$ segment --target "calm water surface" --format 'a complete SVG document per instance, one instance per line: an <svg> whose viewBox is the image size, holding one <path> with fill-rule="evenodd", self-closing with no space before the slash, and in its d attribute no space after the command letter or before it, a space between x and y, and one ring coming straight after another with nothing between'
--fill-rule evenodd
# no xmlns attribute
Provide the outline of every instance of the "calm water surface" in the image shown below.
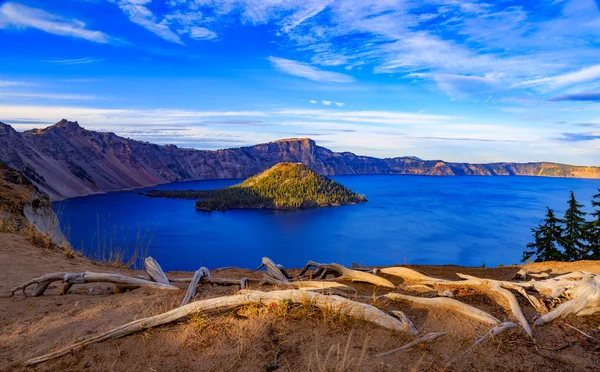
<svg viewBox="0 0 600 372"><path fill-rule="evenodd" d="M563 214L570 189L574 191L577 198L589 210L589 201L600 186L600 180L564 179L533 177L461 177L387 176L339 176L331 178L366 196L369 202L363 204L290 212L259 210L234 210L222 212L199 212L194 209L194 201L145 197L137 194L140 190L118 192L71 199L55 203L55 208L73 246L92 256L102 256L112 246L131 253L136 245L158 260L165 270L197 270L201 265L210 268L233 266L255 268L263 255L288 267L301 267L308 259L320 262L337 262L349 265L353 262L375 265L412 263L427 264L454 264L478 266L518 263L525 246L531 239L530 229L543 219L546 205L556 209L559 214ZM162 185L154 188L165 189L211 189L235 184L240 180L208 180Z"/></svg>

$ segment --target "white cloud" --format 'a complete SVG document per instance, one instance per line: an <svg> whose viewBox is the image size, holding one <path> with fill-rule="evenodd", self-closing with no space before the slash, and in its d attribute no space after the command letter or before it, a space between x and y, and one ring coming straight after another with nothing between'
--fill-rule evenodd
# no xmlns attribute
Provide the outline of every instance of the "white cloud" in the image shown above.
<svg viewBox="0 0 600 372"><path fill-rule="evenodd" d="M199 40L211 40L216 38L217 34L210 30L202 27L193 27L191 28L190 29L190 33L189 33L191 38Z"/></svg>
<svg viewBox="0 0 600 372"><path fill-rule="evenodd" d="M323 105L330 106L332 103L332 101L322 100L321 102Z"/></svg>
<svg viewBox="0 0 600 372"><path fill-rule="evenodd" d="M178 34L173 31L169 27L167 19L159 22L153 13L147 8L144 5L150 1L144 0L112 0L116 1L121 10L126 14L131 21L145 28L149 31L170 42L181 44L183 44Z"/></svg>
<svg viewBox="0 0 600 372"><path fill-rule="evenodd" d="M515 84L517 86L526 85L542 85L552 89L559 88L585 82L594 81L600 79L600 65L595 65L586 67L576 71L549 77L542 77L528 80Z"/></svg>
<svg viewBox="0 0 600 372"><path fill-rule="evenodd" d="M0 28L31 28L57 35L79 38L98 43L109 43L112 39L106 34L99 31L88 30L84 22L74 19L68 19L48 13L40 9L32 8L19 4L9 2L0 5Z"/></svg>
<svg viewBox="0 0 600 372"><path fill-rule="evenodd" d="M69 59L62 59L46 60L45 62L62 64L73 65L84 64L88 64L102 61L105 59L104 58L82 57L83 58Z"/></svg>
<svg viewBox="0 0 600 372"><path fill-rule="evenodd" d="M343 107L345 104L346 103L340 102L336 102L338 101L334 102L335 105L339 107Z"/></svg>
<svg viewBox="0 0 600 372"><path fill-rule="evenodd" d="M267 58L274 66L281 71L290 75L302 77L311 80L320 82L343 83L349 83L355 81L351 76L339 73L322 70L308 64L297 61L274 57L271 56Z"/></svg>
<svg viewBox="0 0 600 372"><path fill-rule="evenodd" d="M313 99L313 100L308 101L313 104L317 104L318 102L317 101ZM1 86L1 81L0 84Z"/></svg>

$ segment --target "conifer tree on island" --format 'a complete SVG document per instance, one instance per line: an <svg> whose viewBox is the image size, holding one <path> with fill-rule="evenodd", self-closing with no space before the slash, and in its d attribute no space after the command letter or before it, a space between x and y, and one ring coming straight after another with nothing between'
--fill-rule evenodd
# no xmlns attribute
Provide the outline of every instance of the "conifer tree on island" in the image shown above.
<svg viewBox="0 0 600 372"><path fill-rule="evenodd" d="M535 241L526 245L530 250L523 252L523 261L529 260L532 256L536 256L535 261L540 262L550 260L563 261L563 253L558 249L561 244L563 230L561 226L560 227L561 222L555 215L553 209L547 208L546 218L544 224L540 225L536 228L531 229L534 234Z"/></svg>

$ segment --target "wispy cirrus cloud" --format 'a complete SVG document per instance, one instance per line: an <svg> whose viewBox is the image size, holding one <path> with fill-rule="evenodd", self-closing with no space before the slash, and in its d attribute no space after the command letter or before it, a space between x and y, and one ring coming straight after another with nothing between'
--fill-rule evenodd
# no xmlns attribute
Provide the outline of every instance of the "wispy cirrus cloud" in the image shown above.
<svg viewBox="0 0 600 372"><path fill-rule="evenodd" d="M350 83L354 81L354 78L348 75L335 72L327 71L317 68L308 64L293 60L285 59L271 56L271 57L266 58L272 63L274 67L283 72L290 75L301 77L311 80L320 82L339 83Z"/></svg>
<svg viewBox="0 0 600 372"><path fill-rule="evenodd" d="M106 58L81 57L83 58L65 59L55 59L47 60L44 62L69 65L73 65L86 64L94 63L103 61Z"/></svg>
<svg viewBox="0 0 600 372"><path fill-rule="evenodd" d="M83 39L93 42L100 43L108 43L112 40L110 36L100 31L90 30L86 28L86 24L80 20L64 18L44 11L39 9L28 7L24 5L16 3L9 2L0 5L0 28L13 28L18 29L31 28L57 35Z"/></svg>

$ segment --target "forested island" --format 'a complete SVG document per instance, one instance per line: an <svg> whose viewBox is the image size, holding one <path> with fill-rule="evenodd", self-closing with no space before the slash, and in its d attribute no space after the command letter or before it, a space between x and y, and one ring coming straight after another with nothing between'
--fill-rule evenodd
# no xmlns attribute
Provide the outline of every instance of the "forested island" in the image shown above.
<svg viewBox="0 0 600 372"><path fill-rule="evenodd" d="M365 197L326 177L320 175L300 163L280 163L263 172L251 177L239 184L224 188L213 190L151 190L143 194L150 197L162 197L192 199L198 199L195 207L199 210L209 211L233 209L250 209L257 208L291 210L351 204L366 202Z"/></svg>

